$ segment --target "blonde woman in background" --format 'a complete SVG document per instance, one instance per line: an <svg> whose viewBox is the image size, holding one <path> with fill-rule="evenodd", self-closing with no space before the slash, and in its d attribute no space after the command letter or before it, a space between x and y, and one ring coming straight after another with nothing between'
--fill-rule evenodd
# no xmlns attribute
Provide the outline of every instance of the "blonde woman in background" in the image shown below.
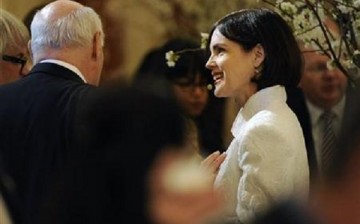
<svg viewBox="0 0 360 224"><path fill-rule="evenodd" d="M5 10L0 8L0 58L0 85L15 81L26 75L29 71L30 67L29 60L29 55L27 47L27 44L30 38L29 33L27 29L23 23L17 18L13 15Z"/></svg>

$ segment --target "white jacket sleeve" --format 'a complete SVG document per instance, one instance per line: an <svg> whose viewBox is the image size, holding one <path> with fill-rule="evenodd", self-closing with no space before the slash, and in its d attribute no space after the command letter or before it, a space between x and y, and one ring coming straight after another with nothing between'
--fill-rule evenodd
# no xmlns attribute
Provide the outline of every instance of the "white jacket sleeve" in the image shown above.
<svg viewBox="0 0 360 224"><path fill-rule="evenodd" d="M295 158L296 154L292 152L291 139L286 139L286 135L272 126L260 125L249 130L244 137L238 156L238 163L243 172L238 185L237 204L236 212L241 222L247 223L255 216L262 213L277 201L282 199L290 194L294 191L294 179L296 174L292 162Z"/></svg>

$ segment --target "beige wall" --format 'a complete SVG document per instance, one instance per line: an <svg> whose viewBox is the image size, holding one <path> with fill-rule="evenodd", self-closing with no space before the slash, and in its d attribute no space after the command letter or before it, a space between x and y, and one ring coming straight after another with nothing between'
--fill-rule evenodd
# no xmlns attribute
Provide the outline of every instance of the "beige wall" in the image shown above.
<svg viewBox="0 0 360 224"><path fill-rule="evenodd" d="M23 19L27 12L34 7L40 4L49 1L41 0L0 0L0 7L3 8L17 16L18 18Z"/></svg>
<svg viewBox="0 0 360 224"><path fill-rule="evenodd" d="M187 25L194 26L198 33L203 32L207 32L215 20L229 12L243 7L250 2L254 4L255 0L206 0L206 2L202 0L183 0L179 1L173 0L109 0L108 8L109 14L116 18L120 23L122 32L118 37L119 41L111 46L110 48L119 47L123 53L122 67L114 71L115 79L117 74L125 74L129 80L146 52L152 48L163 44L169 36L169 33L175 30L180 31L180 35L187 31L184 27L178 29L171 10L171 3L179 2L186 13ZM51 2L51 0L0 0L0 7L5 9L22 19L23 19L27 12L36 6L44 3ZM195 15L197 21L192 21L193 15Z"/></svg>
<svg viewBox="0 0 360 224"><path fill-rule="evenodd" d="M147 12L147 11L135 4L130 4L133 0L127 1L125 11L119 1L115 0L110 7L112 12L116 14L117 18L122 20L121 24L124 25L124 34L118 42L122 41L124 46L124 62L122 68L116 71L116 74L125 74L129 80L131 78L131 74L133 74L144 54L151 48L161 44L164 40L163 36L164 28L160 26L152 26L148 23L157 23L156 18ZM52 2L45 0L0 0L0 7L12 13L22 20L29 10L43 3ZM140 16L134 16L135 15L142 15Z"/></svg>

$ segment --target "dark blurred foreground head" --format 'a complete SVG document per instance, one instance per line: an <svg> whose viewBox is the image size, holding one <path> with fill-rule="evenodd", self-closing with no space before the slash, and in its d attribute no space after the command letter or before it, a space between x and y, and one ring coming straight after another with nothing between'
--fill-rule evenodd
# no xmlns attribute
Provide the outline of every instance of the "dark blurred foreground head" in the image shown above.
<svg viewBox="0 0 360 224"><path fill-rule="evenodd" d="M155 159L167 147L178 147L183 145L183 119L180 115L176 106L167 100L131 90L104 91L96 94L80 114L79 129L79 134L84 142L72 156L72 160L67 169L53 189L50 189L49 199L45 204L40 223L87 223L130 223L147 223L149 220L147 216L147 195L148 187L147 178Z"/></svg>

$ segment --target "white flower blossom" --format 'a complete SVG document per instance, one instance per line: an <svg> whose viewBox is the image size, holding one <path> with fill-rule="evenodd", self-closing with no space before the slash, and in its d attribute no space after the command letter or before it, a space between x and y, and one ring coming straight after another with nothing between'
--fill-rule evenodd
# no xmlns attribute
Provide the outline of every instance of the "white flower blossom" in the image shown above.
<svg viewBox="0 0 360 224"><path fill-rule="evenodd" d="M353 3L354 7L358 9L360 8L360 0L355 0Z"/></svg>
<svg viewBox="0 0 360 224"><path fill-rule="evenodd" d="M329 60L328 60L326 65L328 70L330 70L330 71L335 69L336 67L336 65L333 59Z"/></svg>
<svg viewBox="0 0 360 224"><path fill-rule="evenodd" d="M165 58L167 61L167 65L170 67L174 67L176 65L176 61L181 57L173 51L172 50L167 52L166 51Z"/></svg>
<svg viewBox="0 0 360 224"><path fill-rule="evenodd" d="M204 49L206 48L209 37L209 34L207 33L201 33L201 48Z"/></svg>
<svg viewBox="0 0 360 224"><path fill-rule="evenodd" d="M338 8L342 13L346 14L350 12L352 10L350 8L344 5L339 5Z"/></svg>
<svg viewBox="0 0 360 224"><path fill-rule="evenodd" d="M297 9L296 6L289 2L283 2L279 4L279 8L285 12L291 15L295 14L297 13Z"/></svg>

